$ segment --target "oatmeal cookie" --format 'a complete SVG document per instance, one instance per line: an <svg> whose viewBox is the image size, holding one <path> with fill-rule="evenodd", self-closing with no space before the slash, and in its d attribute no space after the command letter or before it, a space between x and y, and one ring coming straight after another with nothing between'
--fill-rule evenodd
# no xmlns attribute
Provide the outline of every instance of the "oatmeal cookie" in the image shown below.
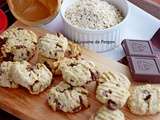
<svg viewBox="0 0 160 120"><path fill-rule="evenodd" d="M73 86L83 86L88 83L94 81L96 81L98 79L99 75L99 73L95 65L92 61L89 61L80 59L76 60L78 59L66 59L62 62L61 62L60 66L60 70L61 70L64 81L68 82L67 83L72 85Z"/></svg>
<svg viewBox="0 0 160 120"><path fill-rule="evenodd" d="M68 42L67 38L65 38L62 34L58 33L56 35L52 34L47 34L41 37L40 37L39 41L38 46L39 55L44 57L47 58L51 59L56 61L64 57L66 51L68 46Z"/></svg>
<svg viewBox="0 0 160 120"><path fill-rule="evenodd" d="M124 114L119 110L117 110L113 111L109 109L104 106L102 106L97 112L96 114L92 116L89 120L125 120Z"/></svg>
<svg viewBox="0 0 160 120"><path fill-rule="evenodd" d="M2 62L0 66L0 86L3 87L14 88L18 88L18 84L17 84L11 79L10 75L11 67L13 64L13 62Z"/></svg>
<svg viewBox="0 0 160 120"><path fill-rule="evenodd" d="M58 110L60 111L73 113L78 112L84 108L88 108L89 106L88 98L88 94L87 90L83 89L85 88L79 87L72 87L72 86L68 84L63 81L58 84L58 85L54 87L50 90L48 98L48 102L49 106L54 110L52 111L58 111Z"/></svg>
<svg viewBox="0 0 160 120"><path fill-rule="evenodd" d="M16 63L12 65L11 70L11 74L12 80L13 78L15 82L20 85L28 89L31 94L40 94L38 93L42 92L51 84L52 80L52 74L44 64L41 64L39 63L33 66L29 63L25 61L20 61L22 62L16 62Z"/></svg>
<svg viewBox="0 0 160 120"><path fill-rule="evenodd" d="M144 85L140 86L137 86L132 88L131 91L131 95L128 100L128 106L130 110L133 114L140 115L152 115L157 113L160 112L160 89L157 87L150 85Z"/></svg>
<svg viewBox="0 0 160 120"><path fill-rule="evenodd" d="M1 53L3 57L3 60L8 61L16 61L27 60L27 61L31 58L32 58L36 50L37 39L37 35L33 32L29 30L22 28L14 27L16 28L12 28L4 32L1 37L2 41L1 42Z"/></svg>
<svg viewBox="0 0 160 120"><path fill-rule="evenodd" d="M67 51L65 53L65 57L70 58L79 58L77 57L81 56L82 50L80 47L81 46L77 44L70 41L69 40Z"/></svg>
<svg viewBox="0 0 160 120"><path fill-rule="evenodd" d="M100 83L99 84L96 91L96 96L97 100L104 104L106 104L107 107L112 110L115 110L123 107L127 101L128 98L130 94L129 91L130 83L128 79L126 78L128 77L124 77L124 75L116 73L110 72L104 72L101 76L99 80Z"/></svg>

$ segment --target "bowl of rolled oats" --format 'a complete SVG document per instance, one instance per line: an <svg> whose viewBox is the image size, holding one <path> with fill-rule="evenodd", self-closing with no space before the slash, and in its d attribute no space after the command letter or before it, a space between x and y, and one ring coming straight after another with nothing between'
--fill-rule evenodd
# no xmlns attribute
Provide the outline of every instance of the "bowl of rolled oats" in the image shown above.
<svg viewBox="0 0 160 120"><path fill-rule="evenodd" d="M65 0L62 5L61 10L61 15L63 20L64 26L64 34L70 39L86 47L96 51L99 52L105 52L119 46L123 38L125 31L126 22L128 18L129 14L129 9L127 0L71 0Z"/></svg>

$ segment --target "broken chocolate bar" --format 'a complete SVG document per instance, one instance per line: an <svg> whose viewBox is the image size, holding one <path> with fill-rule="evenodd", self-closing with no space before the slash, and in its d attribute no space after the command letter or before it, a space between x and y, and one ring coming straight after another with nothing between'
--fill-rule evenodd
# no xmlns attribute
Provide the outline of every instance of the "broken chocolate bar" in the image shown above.
<svg viewBox="0 0 160 120"><path fill-rule="evenodd" d="M122 43L123 48L126 54L126 56L139 56L152 57L156 57L156 56L154 52L153 47L150 41L140 40L124 40Z"/></svg>
<svg viewBox="0 0 160 120"><path fill-rule="evenodd" d="M155 83L160 83L160 59L152 57L141 57L129 56L128 58L127 56L128 63L130 70L132 76L135 81L140 82Z"/></svg>

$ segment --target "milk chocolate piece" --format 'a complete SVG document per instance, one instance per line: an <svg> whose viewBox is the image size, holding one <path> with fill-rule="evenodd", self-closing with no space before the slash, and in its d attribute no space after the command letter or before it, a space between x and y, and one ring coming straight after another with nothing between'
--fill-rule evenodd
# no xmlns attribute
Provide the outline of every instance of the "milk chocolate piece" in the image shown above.
<svg viewBox="0 0 160 120"><path fill-rule="evenodd" d="M129 56L131 57L127 57L128 63L130 70L132 76L135 81L140 82L155 83L160 83L160 59L151 57L141 57Z"/></svg>
<svg viewBox="0 0 160 120"><path fill-rule="evenodd" d="M150 41L140 40L124 40L122 43L123 48L127 56L139 56L152 57L156 57L156 55L154 53L153 47Z"/></svg>

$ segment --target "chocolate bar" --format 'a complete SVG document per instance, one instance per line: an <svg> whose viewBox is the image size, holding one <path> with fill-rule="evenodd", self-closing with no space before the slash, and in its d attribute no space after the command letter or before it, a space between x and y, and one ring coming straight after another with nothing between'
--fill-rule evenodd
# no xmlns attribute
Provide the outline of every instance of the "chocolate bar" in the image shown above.
<svg viewBox="0 0 160 120"><path fill-rule="evenodd" d="M127 56L139 56L152 57L156 57L156 54L154 52L153 47L150 41L140 40L125 40L122 42L122 46Z"/></svg>
<svg viewBox="0 0 160 120"><path fill-rule="evenodd" d="M141 57L129 56L128 58L127 56L128 63L130 70L132 76L135 81L140 82L155 83L160 83L160 59L152 57Z"/></svg>
<svg viewBox="0 0 160 120"><path fill-rule="evenodd" d="M154 47L150 41L140 40L124 40L122 43L123 48L126 54L127 62L128 65L130 69L131 74L134 80L138 82L158 83L160 83L160 60L156 54L155 50L154 52Z"/></svg>

